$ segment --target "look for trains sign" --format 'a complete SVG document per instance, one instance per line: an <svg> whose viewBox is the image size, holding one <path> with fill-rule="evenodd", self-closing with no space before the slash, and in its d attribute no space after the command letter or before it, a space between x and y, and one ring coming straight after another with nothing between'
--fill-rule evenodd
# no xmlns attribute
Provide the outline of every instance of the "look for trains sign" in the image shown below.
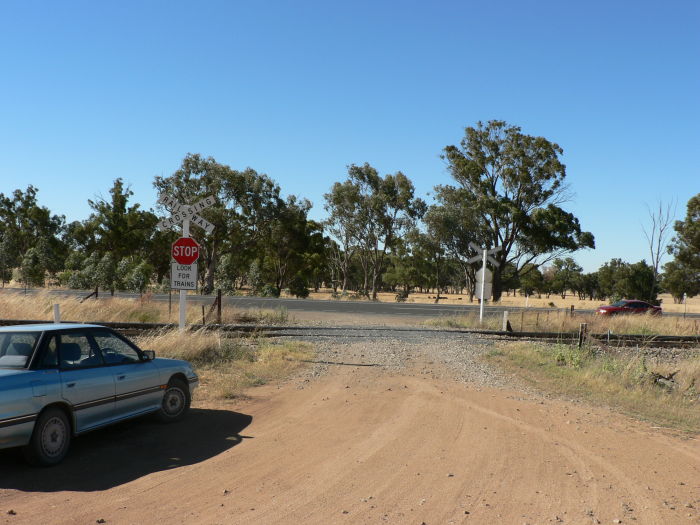
<svg viewBox="0 0 700 525"><path fill-rule="evenodd" d="M197 279L197 267L196 262L199 257L200 251L200 246L192 237L180 237L172 246L172 258L176 261L171 264L171 288L181 290L196 289Z"/></svg>

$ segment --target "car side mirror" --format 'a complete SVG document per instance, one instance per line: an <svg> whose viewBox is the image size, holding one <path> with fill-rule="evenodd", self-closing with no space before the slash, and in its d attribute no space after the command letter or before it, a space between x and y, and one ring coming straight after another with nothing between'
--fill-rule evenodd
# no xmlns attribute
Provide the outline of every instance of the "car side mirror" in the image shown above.
<svg viewBox="0 0 700 525"><path fill-rule="evenodd" d="M144 358L148 361L150 360L154 360L156 357L155 351L151 350L144 350L143 353Z"/></svg>

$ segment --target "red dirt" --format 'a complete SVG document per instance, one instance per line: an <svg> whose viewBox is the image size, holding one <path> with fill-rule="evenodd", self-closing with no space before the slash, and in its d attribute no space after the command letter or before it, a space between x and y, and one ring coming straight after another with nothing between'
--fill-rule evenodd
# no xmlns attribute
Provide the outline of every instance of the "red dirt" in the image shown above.
<svg viewBox="0 0 700 525"><path fill-rule="evenodd" d="M615 523L661 524L700 523L700 442L657 429L609 411L566 402L542 399L518 392L477 388L420 374L418 370L395 374L368 367L334 366L326 377L301 384L297 381L252 390L253 399L199 407L184 422L165 428L147 421L129 423L79 438L65 463L53 469L31 469L9 452L0 453L0 523L103 523L304 524L368 523L433 524Z"/></svg>

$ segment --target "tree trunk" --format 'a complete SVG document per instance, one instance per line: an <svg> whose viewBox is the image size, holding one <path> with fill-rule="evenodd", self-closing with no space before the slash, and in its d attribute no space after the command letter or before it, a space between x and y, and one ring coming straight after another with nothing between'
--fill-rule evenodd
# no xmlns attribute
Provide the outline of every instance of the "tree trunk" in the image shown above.
<svg viewBox="0 0 700 525"><path fill-rule="evenodd" d="M496 302L501 298L502 290L501 267L495 269L493 273L493 280L492 287L493 301Z"/></svg>
<svg viewBox="0 0 700 525"><path fill-rule="evenodd" d="M217 261L217 245L215 240L212 245L212 251L211 256L208 262L207 268L205 289L203 290L205 294L211 293L214 289L214 280Z"/></svg>
<svg viewBox="0 0 700 525"><path fill-rule="evenodd" d="M374 269L373 268L372 283L372 300L377 300L377 288L376 290L377 279L378 275L376 270Z"/></svg>

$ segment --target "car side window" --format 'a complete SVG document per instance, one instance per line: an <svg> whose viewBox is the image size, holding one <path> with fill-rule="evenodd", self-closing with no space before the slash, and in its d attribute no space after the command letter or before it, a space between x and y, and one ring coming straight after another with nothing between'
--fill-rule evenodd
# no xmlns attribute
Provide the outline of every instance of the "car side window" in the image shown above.
<svg viewBox="0 0 700 525"><path fill-rule="evenodd" d="M68 369L92 367L103 365L104 361L98 351L91 345L87 335L84 333L63 333L57 336L59 341L58 348L58 353L60 361L60 365L62 369Z"/></svg>
<svg viewBox="0 0 700 525"><path fill-rule="evenodd" d="M0 367L22 368L25 367L32 353L40 332L9 332L0 335Z"/></svg>
<svg viewBox="0 0 700 525"><path fill-rule="evenodd" d="M50 369L58 367L58 337L55 335L50 338L50 339L46 345L43 352L39 366L40 369Z"/></svg>
<svg viewBox="0 0 700 525"><path fill-rule="evenodd" d="M94 331L93 336L107 364L116 364L135 363L141 361L140 355L137 350L113 333L105 331Z"/></svg>

